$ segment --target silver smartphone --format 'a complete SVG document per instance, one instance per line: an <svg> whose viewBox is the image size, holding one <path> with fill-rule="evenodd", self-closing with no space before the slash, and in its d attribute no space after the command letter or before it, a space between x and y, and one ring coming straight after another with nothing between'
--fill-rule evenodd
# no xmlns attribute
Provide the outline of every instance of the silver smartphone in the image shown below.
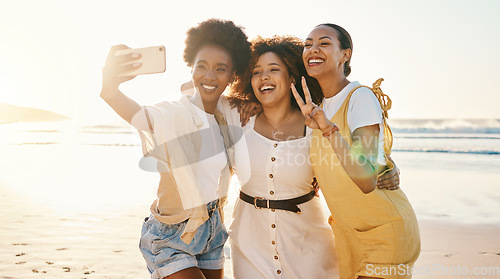
<svg viewBox="0 0 500 279"><path fill-rule="evenodd" d="M131 76L147 74L160 73L165 72L166 65L166 61L165 46L154 46L150 47L131 49L127 49L119 50L115 51L115 55L123 55L133 53L137 53L141 55L139 59L133 62L134 63L139 62L143 64L138 68L127 71L121 74L120 76Z"/></svg>

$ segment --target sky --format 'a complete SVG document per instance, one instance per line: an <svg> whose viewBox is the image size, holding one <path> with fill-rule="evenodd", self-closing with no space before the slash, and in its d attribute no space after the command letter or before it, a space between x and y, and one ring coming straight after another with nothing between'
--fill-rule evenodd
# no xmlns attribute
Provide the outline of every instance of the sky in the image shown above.
<svg viewBox="0 0 500 279"><path fill-rule="evenodd" d="M390 118L500 118L500 87L496 82L500 77L500 0L435 0L403 1L399 0L311 1L216 1L98 0L79 1L65 0L0 0L0 102L49 110L68 116L82 123L107 123L119 121L119 117L99 98L102 68L111 45L124 44L134 48L164 45L167 52L166 73L142 76L121 85L120 90L143 106L179 97L179 86L190 79L190 70L182 59L186 30L209 18L229 19L242 26L250 39L258 36L293 35L304 39L316 24L330 22L343 26L353 37L352 73L348 78L370 86L378 78L383 77L382 89L393 100L393 107L389 113Z"/></svg>

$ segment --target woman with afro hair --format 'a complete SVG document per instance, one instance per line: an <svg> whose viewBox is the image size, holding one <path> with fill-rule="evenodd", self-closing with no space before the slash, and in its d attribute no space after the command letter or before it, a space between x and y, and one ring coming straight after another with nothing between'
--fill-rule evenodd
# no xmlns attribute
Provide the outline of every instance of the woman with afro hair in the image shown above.
<svg viewBox="0 0 500 279"><path fill-rule="evenodd" d="M226 124L216 107L220 96L228 85L239 78L247 68L251 50L247 37L241 27L236 26L230 21L210 19L188 30L184 58L188 66L192 67L192 83L195 89L191 97L183 95L176 101L159 103L153 106L143 107L122 93L118 88L121 83L132 79L136 76L123 76L124 72L141 66L138 54L115 55L115 51L129 48L123 45L112 46L103 70L103 78L101 96L117 114L137 129L141 139L144 156L156 159L156 167L160 175L157 197L151 206L151 216L145 219L141 233L140 248L152 278L194 278L223 279L224 254L223 246L227 238L227 232L222 222L221 209L226 196L231 174L226 149L229 144L228 130L221 127Z"/></svg>

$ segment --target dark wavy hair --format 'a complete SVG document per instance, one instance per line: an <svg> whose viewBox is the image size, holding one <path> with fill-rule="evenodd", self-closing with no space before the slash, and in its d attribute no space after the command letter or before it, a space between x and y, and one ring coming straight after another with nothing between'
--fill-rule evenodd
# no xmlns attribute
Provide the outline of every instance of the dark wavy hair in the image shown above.
<svg viewBox="0 0 500 279"><path fill-rule="evenodd" d="M247 71L243 74L242 78L233 84L231 92L229 94L229 98L233 106L239 105L245 102L252 102L259 103L254 93L251 83L253 69L260 56L268 52L276 53L285 64L289 73L295 81L295 87L304 100L304 95L301 81L301 77L304 76L311 94L312 99L314 103L319 104L323 97L321 89L317 80L308 75L303 62L302 55L304 44L299 38L291 36L275 36L271 38L266 38L258 37L252 41L252 51L249 65ZM293 108L298 108L298 104L292 95L291 102Z"/></svg>
<svg viewBox="0 0 500 279"><path fill-rule="evenodd" d="M190 28L187 32L187 37L185 41L184 59L188 66L192 67L198 51L205 45L215 45L220 46L227 50L230 54L233 62L234 68L237 78L243 74L248 67L251 51L251 44L243 30L244 28L240 26L236 26L232 21L217 19L209 19L199 24L198 26Z"/></svg>
<svg viewBox="0 0 500 279"><path fill-rule="evenodd" d="M349 49L351 49L351 57L344 64L344 74L346 77L350 74L351 70L350 63L352 55L353 47L353 45L352 40L350 35L345 29L338 25L330 23L325 23L315 26L317 27L322 26L326 26L332 28L336 30L337 36L338 41L339 39L340 45L342 50Z"/></svg>

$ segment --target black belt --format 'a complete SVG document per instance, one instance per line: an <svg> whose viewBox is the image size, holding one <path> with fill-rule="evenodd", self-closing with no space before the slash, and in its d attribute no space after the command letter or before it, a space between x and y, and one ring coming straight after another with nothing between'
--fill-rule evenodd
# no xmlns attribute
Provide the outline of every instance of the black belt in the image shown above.
<svg viewBox="0 0 500 279"><path fill-rule="evenodd" d="M259 197L253 197L246 194L240 191L240 199L250 204L254 205L254 207L258 209L262 208L267 209L277 209L291 211L297 213L301 213L300 209L297 205L304 203L312 199L316 195L314 190L302 196L296 198L280 200L269 200Z"/></svg>

